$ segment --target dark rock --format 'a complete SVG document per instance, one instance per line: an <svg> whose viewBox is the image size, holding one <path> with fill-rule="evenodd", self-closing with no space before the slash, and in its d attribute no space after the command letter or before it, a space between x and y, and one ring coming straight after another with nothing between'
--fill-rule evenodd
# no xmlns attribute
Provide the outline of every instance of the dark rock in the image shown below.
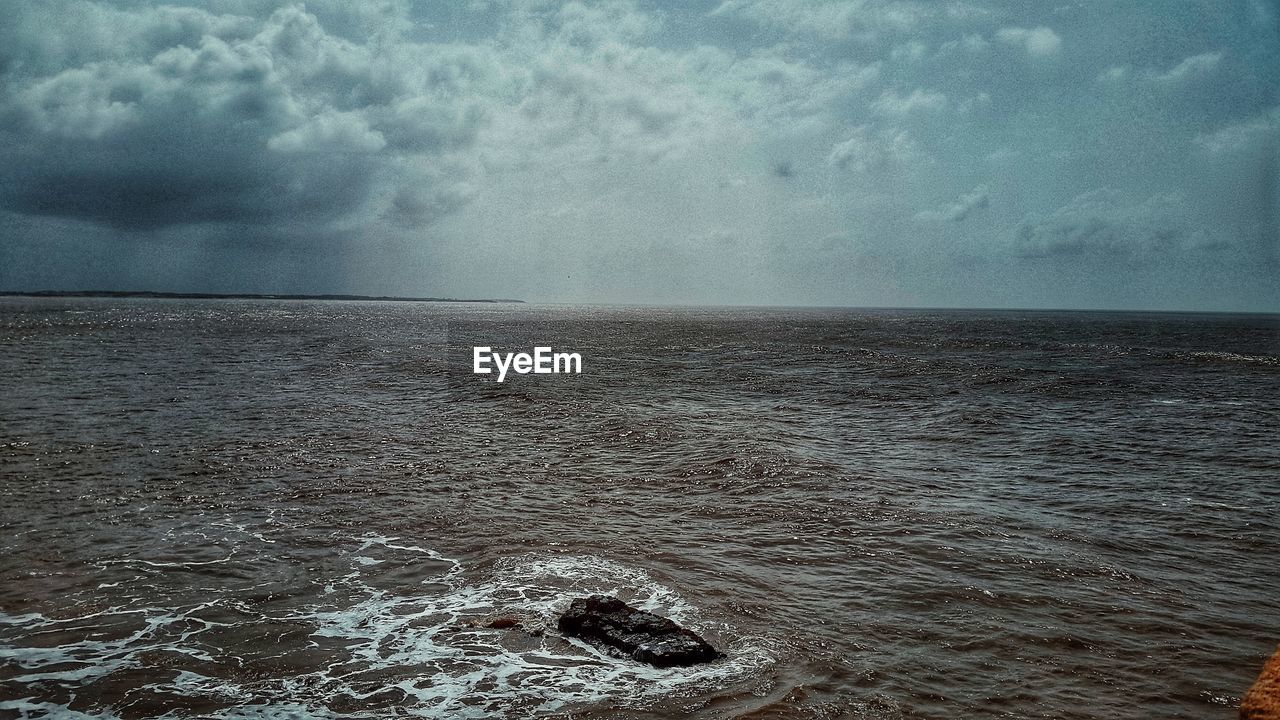
<svg viewBox="0 0 1280 720"><path fill-rule="evenodd" d="M631 607L615 597L594 595L589 597L574 599L569 608L559 619L558 627L565 634L604 644L617 649L636 660L660 667L685 666L709 662L720 657L720 653L694 632L681 627L669 619Z"/></svg>
<svg viewBox="0 0 1280 720"><path fill-rule="evenodd" d="M459 629L480 629L511 630L520 631L532 637L541 637L545 634L541 624L529 618L516 615L498 615L483 618L466 620L461 623Z"/></svg>

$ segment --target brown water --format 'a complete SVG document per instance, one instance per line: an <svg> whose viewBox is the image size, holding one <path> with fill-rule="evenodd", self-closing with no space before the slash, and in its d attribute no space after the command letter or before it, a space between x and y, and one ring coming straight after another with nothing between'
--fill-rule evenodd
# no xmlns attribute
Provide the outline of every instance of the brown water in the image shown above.
<svg viewBox="0 0 1280 720"><path fill-rule="evenodd" d="M168 717L981 718L1232 718L1236 701L1280 637L1280 321L1274 316L554 307L390 303L8 299L0 303L0 717ZM574 596L603 590L688 624L726 650L727 659L695 670L655 670L606 655L554 632L554 617ZM468 373L472 344L524 350L537 343L583 353L583 376L513 376L500 385ZM548 626L542 636L465 625L501 613Z"/></svg>

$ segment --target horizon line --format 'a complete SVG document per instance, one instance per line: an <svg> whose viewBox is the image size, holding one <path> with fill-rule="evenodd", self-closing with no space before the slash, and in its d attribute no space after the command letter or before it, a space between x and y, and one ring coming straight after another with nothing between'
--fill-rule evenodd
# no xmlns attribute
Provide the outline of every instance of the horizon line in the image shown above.
<svg viewBox="0 0 1280 720"><path fill-rule="evenodd" d="M525 300L508 298L467 298L329 293L243 293L154 291L146 290L38 290L34 291L0 290L0 297L87 297L161 299L245 299L367 301L473 303L512 303L525 304Z"/></svg>
<svg viewBox="0 0 1280 720"><path fill-rule="evenodd" d="M964 311L1011 312L1075 312L1232 315L1280 315L1280 310L1233 310L1165 309L1108 307L955 306L905 305L839 305L727 303L665 303L574 301L532 301L510 298L465 298L426 296L370 295L347 293L256 293L81 289L77 290L0 290L0 297L67 298L194 299L303 300L374 302L410 302L519 304L586 306L681 308L726 308L862 310Z"/></svg>

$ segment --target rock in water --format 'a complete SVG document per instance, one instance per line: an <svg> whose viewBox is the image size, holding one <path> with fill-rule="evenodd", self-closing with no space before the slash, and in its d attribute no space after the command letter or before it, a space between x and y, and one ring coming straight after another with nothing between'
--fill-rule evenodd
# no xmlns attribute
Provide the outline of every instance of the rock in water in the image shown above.
<svg viewBox="0 0 1280 720"><path fill-rule="evenodd" d="M660 667L686 666L709 662L720 657L720 653L693 631L681 627L667 618L633 608L614 597L595 595L589 597L574 599L569 608L559 619L558 628L568 635L602 643L620 650L636 660Z"/></svg>

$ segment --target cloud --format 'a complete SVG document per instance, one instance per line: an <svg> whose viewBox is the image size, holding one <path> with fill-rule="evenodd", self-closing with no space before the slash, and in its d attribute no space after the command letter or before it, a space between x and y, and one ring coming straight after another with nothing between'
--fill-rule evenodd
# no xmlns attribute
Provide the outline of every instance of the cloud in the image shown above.
<svg viewBox="0 0 1280 720"><path fill-rule="evenodd" d="M918 41L910 41L897 44L892 47L890 55L891 59L898 63L914 63L919 62L928 56L928 46L922 42Z"/></svg>
<svg viewBox="0 0 1280 720"><path fill-rule="evenodd" d="M1096 79L1100 82L1107 82L1114 83L1121 82L1129 78L1132 72L1132 68L1125 66L1112 66L1105 69L1098 74Z"/></svg>
<svg viewBox="0 0 1280 720"><path fill-rule="evenodd" d="M1195 145L1210 155L1215 156L1242 155L1261 158L1270 153L1274 154L1280 142L1280 107L1265 115L1231 124L1214 131L1196 135L1193 140Z"/></svg>
<svg viewBox="0 0 1280 720"><path fill-rule="evenodd" d="M81 24L132 15L136 22L120 44L92 43L76 52L53 52L10 73L7 91L0 101L0 114L16 140L0 152L0 203L16 212L84 219L128 230L203 223L278 223L289 226L377 216L384 198L396 195L405 161L432 162L471 142L482 117L467 110L469 101L423 71L458 72L457 59L429 48L403 48L415 54L413 63L401 63L325 31L316 17L299 6L286 6L261 19L217 16L197 9L142 8L130 13L80 3L69 24L40 28L30 47L55 47ZM437 109L405 120L402 108L418 101Z"/></svg>
<svg viewBox="0 0 1280 720"><path fill-rule="evenodd" d="M763 26L798 35L810 35L831 40L855 39L865 42L875 42L885 36L903 33L917 27L922 20L933 12L926 4L891 0L846 0L839 2L804 0L725 0L711 12L711 16L736 16L751 20Z"/></svg>
<svg viewBox="0 0 1280 720"><path fill-rule="evenodd" d="M11 13L24 32L6 51L7 84L0 98L0 127L13 140L0 149L0 207L16 212L87 220L125 230L205 223L358 224L389 217L399 225L433 222L466 204L478 173L536 163L552 165L634 157L653 161L698 146L710 135L732 134L737 122L821 113L827 102L875 78L876 68L855 68L836 77L765 51L742 58L714 50L681 54L627 44L661 28L660 19L620 0L590 5L528 6L505 15L493 42L465 45L411 40L404 36L403 8L356 11L339 3L288 4L264 15L219 15L200 8L115 7L89 2L51 4L68 16L57 23L41 5L18 4Z"/></svg>
<svg viewBox="0 0 1280 720"><path fill-rule="evenodd" d="M915 219L929 222L942 220L954 222L960 222L964 220L977 210L987 208L990 203L990 194L986 185L980 185L970 192L963 194L954 202L934 210L927 210L917 214Z"/></svg>
<svg viewBox="0 0 1280 720"><path fill-rule="evenodd" d="M832 110L878 80L881 64L844 61L822 67L779 46L736 52L703 44L683 51L654 47L647 40L663 28L662 15L616 0L604 3L518 4L498 15L491 40L464 45L409 38L405 8L393 4L381 9L320 1L253 14L258 5L231 4L246 14L220 14L201 7L113 6L91 2L14 5L14 43L2 50L8 81L0 100L0 124L14 141L0 150L0 207L20 213L85 220L122 229L247 222L280 228L354 226L390 219L399 227L436 222L469 202L481 175L537 166L549 168L614 161L652 162L677 157L724 141L743 142L752 133L793 132L830 123ZM928 102L919 94L902 102Z"/></svg>
<svg viewBox="0 0 1280 720"><path fill-rule="evenodd" d="M661 28L661 20L654 15L639 11L634 4L625 0L598 0L597 2L587 3L573 1L565 3L549 18L547 25L559 42L573 46L596 46L610 42L632 42L653 34Z"/></svg>
<svg viewBox="0 0 1280 720"><path fill-rule="evenodd" d="M1223 61L1224 55L1221 51L1213 51L1187 57L1166 70L1147 68L1136 69L1128 65L1111 66L1098 74L1098 80L1111 83L1133 81L1172 89L1211 79L1217 72Z"/></svg>
<svg viewBox="0 0 1280 720"><path fill-rule="evenodd" d="M1029 56L1036 58L1044 58L1056 55L1061 51L1062 39L1055 31L1048 27L1040 26L1033 28L1011 27L1003 28L997 31L996 37L1004 43L1024 49Z"/></svg>
<svg viewBox="0 0 1280 720"><path fill-rule="evenodd" d="M895 128L873 129L869 124L854 127L849 137L833 146L827 157L828 164L840 169L846 169L860 173L874 172L927 162L927 158L908 131Z"/></svg>
<svg viewBox="0 0 1280 720"><path fill-rule="evenodd" d="M673 83L697 85L708 98L722 103L725 108L764 130L790 129L797 122L829 115L837 105L877 83L881 74L881 62L862 64L843 61L824 67L802 59L789 56L786 48L763 48L739 55L719 48L700 47L682 56L657 56L652 71L657 78L668 79Z"/></svg>
<svg viewBox="0 0 1280 720"><path fill-rule="evenodd" d="M1153 78L1158 82L1175 85L1179 85L1184 83L1211 75L1220 66L1223 56L1222 52L1208 52L1189 57L1183 60L1166 72L1153 74Z"/></svg>
<svg viewBox="0 0 1280 720"><path fill-rule="evenodd" d="M859 64L846 61L820 66L784 47L761 47L738 52L705 44L679 51L608 36L608 27L650 27L654 24L598 14L574 15L579 26L589 17L603 28L589 31L578 26L567 38L559 21L563 11L542 25L536 41L522 40L498 51L506 87L490 118L491 122L482 151L493 166L523 167L535 162L563 166L588 162L637 159L648 162L678 159L720 142L741 143L753 135L795 132L829 122L832 109L877 81L880 63ZM629 3L615 3L633 14L642 12ZM537 18L523 21L538 28Z"/></svg>
<svg viewBox="0 0 1280 720"><path fill-rule="evenodd" d="M1203 248L1212 244L1206 232L1194 229L1187 216L1186 199L1177 194L1154 195L1137 204L1127 202L1118 191L1104 188L1082 194L1047 216L1025 219L1015 230L1014 254L1023 258L1047 258L1065 256L1089 256L1118 258L1171 253L1192 248Z"/></svg>
<svg viewBox="0 0 1280 720"><path fill-rule="evenodd" d="M921 88L917 88L907 95L903 95L891 90L884 91L876 101L872 103L872 107L878 114L899 118L903 118L913 115L935 113L944 110L949 102L945 94Z"/></svg>
<svg viewBox="0 0 1280 720"><path fill-rule="evenodd" d="M338 111L327 109L299 126L271 137L267 142L267 149L287 153L374 153L384 148L387 144L381 132L371 129L365 117L359 113Z"/></svg>
<svg viewBox="0 0 1280 720"><path fill-rule="evenodd" d="M1032 256L1045 284L1077 258L1195 257L1211 237L1256 246L1249 258L1274 256L1275 159L1274 37L1255 26L1256 15L1191 9L1174 17L1143 5L1117 5L1097 14L1064 8L1037 16L991 0L720 0L709 5L632 0L471 0L451 4L344 0L0 0L0 230L0 288L39 278L112 276L94 265L111 246L193 263L185 278L215 277L291 278L301 290L314 264L318 284L350 279L355 291L599 300L672 296L717 301L886 302L856 289L839 262L876 255L895 298L943 303L960 284L945 267L961 255L1021 269ZM741 233L734 247L691 239L728 225ZM856 238L855 252L833 253L844 241L791 244L789 238ZM1171 42L1132 44L1137 27ZM672 275L671 257L697 265ZM676 287L716 276L715 286ZM770 266L785 254L789 275Z"/></svg>
<svg viewBox="0 0 1280 720"><path fill-rule="evenodd" d="M989 49L991 44L981 34L970 33L957 40L950 40L943 43L939 46L939 54L945 56L955 55L964 53L973 54L979 54Z"/></svg>

